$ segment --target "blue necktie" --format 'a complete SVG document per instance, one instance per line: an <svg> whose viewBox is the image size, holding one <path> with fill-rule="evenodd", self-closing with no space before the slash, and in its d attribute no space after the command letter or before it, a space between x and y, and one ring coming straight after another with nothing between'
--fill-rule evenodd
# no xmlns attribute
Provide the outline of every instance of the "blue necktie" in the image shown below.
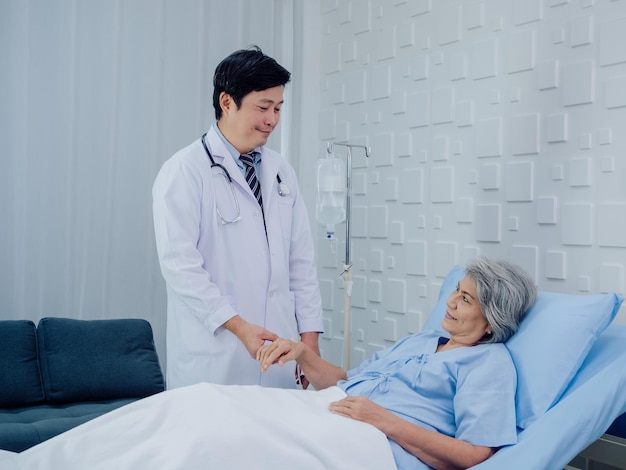
<svg viewBox="0 0 626 470"><path fill-rule="evenodd" d="M257 152L252 152L249 154L240 155L240 160L244 163L245 167L245 178L258 202L262 210L263 208L261 190L260 183L256 175L254 164L254 157Z"/></svg>

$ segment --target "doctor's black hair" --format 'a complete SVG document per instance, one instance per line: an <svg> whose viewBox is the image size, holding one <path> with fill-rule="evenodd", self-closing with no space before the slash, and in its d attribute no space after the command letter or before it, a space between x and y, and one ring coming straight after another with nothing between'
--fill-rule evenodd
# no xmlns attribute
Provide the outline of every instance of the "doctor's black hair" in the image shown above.
<svg viewBox="0 0 626 470"><path fill-rule="evenodd" d="M260 91L287 84L290 80L291 74L274 59L264 54L258 46L252 46L248 49L241 49L231 54L221 61L216 68L213 80L214 87L213 98L213 104L217 121L221 118L222 112L219 101L220 94L224 92L230 95L239 108L244 97L251 92Z"/></svg>

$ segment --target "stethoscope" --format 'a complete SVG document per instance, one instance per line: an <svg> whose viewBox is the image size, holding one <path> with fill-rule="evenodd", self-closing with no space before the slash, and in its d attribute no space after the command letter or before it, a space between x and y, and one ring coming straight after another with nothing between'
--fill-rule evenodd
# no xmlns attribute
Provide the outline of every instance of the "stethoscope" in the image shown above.
<svg viewBox="0 0 626 470"><path fill-rule="evenodd" d="M206 133L202 136L201 140L208 157L211 163L210 167L212 170L215 166L220 169L224 177L227 179L230 186L232 195L236 209L236 217L231 220L225 219L218 208L216 206L217 213L222 224L231 224L241 220L241 212L240 207L232 179L227 169L222 164L216 163L205 141ZM285 197L291 194L290 188L281 180L280 175L276 175L278 186L278 193L281 197Z"/></svg>

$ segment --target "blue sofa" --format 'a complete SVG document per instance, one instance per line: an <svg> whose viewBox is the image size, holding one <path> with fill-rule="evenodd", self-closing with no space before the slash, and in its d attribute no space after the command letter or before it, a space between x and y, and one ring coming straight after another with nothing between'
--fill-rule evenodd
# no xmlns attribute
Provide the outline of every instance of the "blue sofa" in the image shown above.
<svg viewBox="0 0 626 470"><path fill-rule="evenodd" d="M16 320L0 321L0 449L19 452L116 408L164 390L165 384L154 344L151 326L147 321L138 319L95 320L89 321L48 317L40 320L37 326L30 320Z"/></svg>

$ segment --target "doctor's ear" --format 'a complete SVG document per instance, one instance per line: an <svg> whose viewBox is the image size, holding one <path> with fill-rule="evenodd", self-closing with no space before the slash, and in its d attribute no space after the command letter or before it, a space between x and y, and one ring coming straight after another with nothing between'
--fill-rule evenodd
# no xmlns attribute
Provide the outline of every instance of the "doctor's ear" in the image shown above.
<svg viewBox="0 0 626 470"><path fill-rule="evenodd" d="M237 107L235 102L231 95L225 92L221 92L219 98L219 103L223 113L227 114L231 111L236 109Z"/></svg>

